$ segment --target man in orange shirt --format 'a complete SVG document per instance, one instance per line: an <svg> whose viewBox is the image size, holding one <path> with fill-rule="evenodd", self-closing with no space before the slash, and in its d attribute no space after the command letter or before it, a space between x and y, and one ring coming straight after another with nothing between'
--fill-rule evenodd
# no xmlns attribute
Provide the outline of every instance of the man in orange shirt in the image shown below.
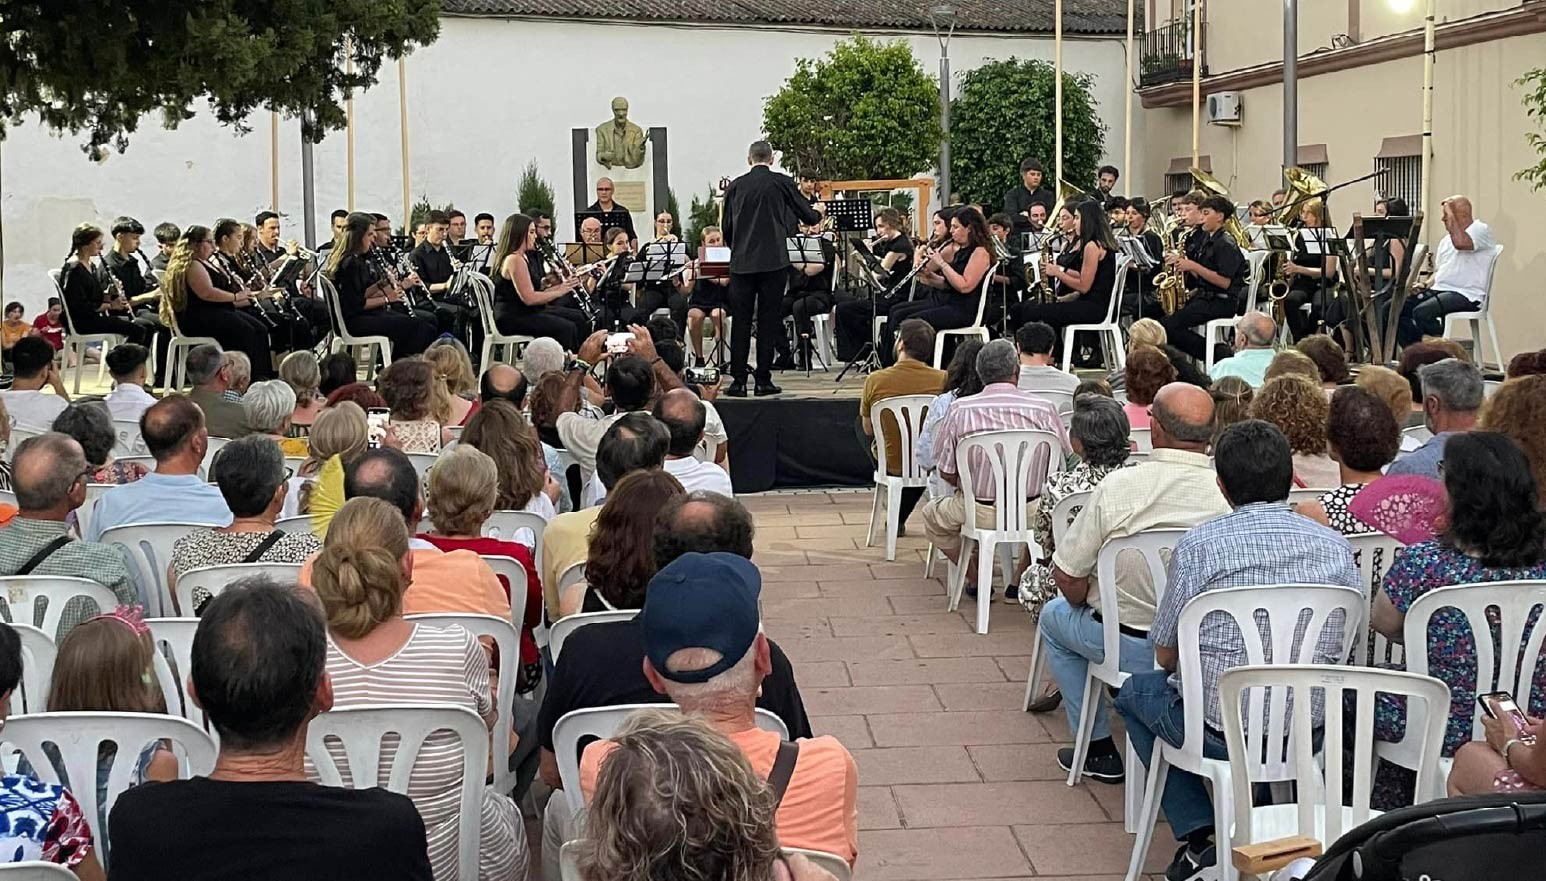
<svg viewBox="0 0 1546 881"><path fill-rule="evenodd" d="M771 668L768 643L759 621L760 574L754 564L734 554L718 552L709 554L687 553L665 567L651 580L640 616L645 648L644 673L655 689L677 703L684 712L700 716L742 749L754 771L768 780L778 800L776 823L780 845L834 853L853 864L857 856L857 767L848 750L831 735L785 742L777 735L757 728L755 710L759 685ZM581 789L588 801L611 743L601 740L585 749L580 763Z"/></svg>

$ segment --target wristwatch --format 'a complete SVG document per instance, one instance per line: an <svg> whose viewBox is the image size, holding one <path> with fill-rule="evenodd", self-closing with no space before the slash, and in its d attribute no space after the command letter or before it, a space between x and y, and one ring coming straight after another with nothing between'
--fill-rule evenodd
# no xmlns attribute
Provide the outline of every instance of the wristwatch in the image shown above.
<svg viewBox="0 0 1546 881"><path fill-rule="evenodd" d="M570 363L569 370L573 371L578 370L584 372L588 372L592 365L580 358L574 357Z"/></svg>
<svg viewBox="0 0 1546 881"><path fill-rule="evenodd" d="M1513 766L1510 757L1510 752L1513 747L1517 745L1523 745L1524 741L1518 738L1509 738L1503 744L1500 752L1506 763L1511 769Z"/></svg>

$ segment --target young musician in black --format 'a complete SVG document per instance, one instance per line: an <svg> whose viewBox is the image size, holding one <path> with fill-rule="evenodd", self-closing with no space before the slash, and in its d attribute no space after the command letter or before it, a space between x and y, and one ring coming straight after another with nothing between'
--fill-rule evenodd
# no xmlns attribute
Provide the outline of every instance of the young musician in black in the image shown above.
<svg viewBox="0 0 1546 881"><path fill-rule="evenodd" d="M799 224L801 237L816 238L822 257L822 264L791 265L788 286L782 301L783 315L794 319L795 339L808 341L814 338L813 316L829 312L833 307L833 279L836 261L836 247L830 239L821 235L821 224ZM775 369L793 369L797 367L796 358L791 357L789 338L781 333L777 339ZM799 361L803 363L809 357L810 347L800 342Z"/></svg>
<svg viewBox="0 0 1546 881"><path fill-rule="evenodd" d="M591 299L598 307L597 328L615 332L624 331L630 324L641 324L649 318L649 313L633 305L635 285L622 282L630 261L631 249L628 231L621 227L611 227L604 233L603 240L607 249L607 257L614 259L599 279L586 282L591 289Z"/></svg>
<svg viewBox="0 0 1546 881"><path fill-rule="evenodd" d="M452 301L450 293L459 262L447 248L449 221L445 212L430 211L426 219L426 237L408 255L408 261L428 292L430 302L424 305L432 306L440 331L465 341L470 312L465 303Z"/></svg>
<svg viewBox="0 0 1546 881"><path fill-rule="evenodd" d="M421 354L438 337L435 323L389 307L403 302L403 291L380 266L375 231L376 221L370 213L354 212L347 216L337 246L329 257L324 273L331 281L337 292L339 311L349 333L361 336L382 335L392 340L393 358Z"/></svg>
<svg viewBox="0 0 1546 881"><path fill-rule="evenodd" d="M541 288L545 278L531 276L526 254L535 247L536 229L529 216L514 213L505 220L495 252L495 278L494 303L496 324L501 334L552 337L569 352L576 352L580 342L590 333L591 319L583 310L556 305L555 301L567 296L582 284L578 275Z"/></svg>
<svg viewBox="0 0 1546 881"><path fill-rule="evenodd" d="M62 290L66 315L74 332L84 334L112 333L124 336L128 341L149 347L159 327L152 317L133 318L129 300L114 274L96 260L103 251L104 237L100 228L90 224L82 224L72 232L70 256L61 268L59 283Z"/></svg>
<svg viewBox="0 0 1546 881"><path fill-rule="evenodd" d="M1245 256L1223 228L1227 218L1233 215L1233 206L1226 198L1214 195L1203 198L1195 213L1199 221L1199 228L1187 237L1184 253L1167 255L1168 271L1184 273L1189 293L1186 303L1174 313L1162 320L1170 343L1198 361L1206 360L1206 340L1192 329L1204 325L1210 320L1234 317L1242 305L1246 268Z"/></svg>
<svg viewBox="0 0 1546 881"><path fill-rule="evenodd" d="M687 304L686 329L692 344L697 366L705 366L705 359L703 349L703 324L706 317L714 326L715 340L723 342L729 280L728 276L716 278L704 278L697 275L698 262L694 260L682 277L689 283L691 292ZM717 226L703 227L701 244L706 247L718 247L723 245L722 232Z"/></svg>
<svg viewBox="0 0 1546 881"><path fill-rule="evenodd" d="M369 262L376 276L391 283L403 293L403 299L392 304L394 310L403 311L420 320L430 324L442 333L441 319L420 278L394 240L391 221L385 214L372 213L374 246L369 253Z"/></svg>
<svg viewBox="0 0 1546 881"><path fill-rule="evenodd" d="M1012 309L1012 325L1016 327L1035 321L1046 323L1057 332L1057 345L1061 346L1062 328L1075 324L1092 324L1104 321L1108 313L1115 283L1117 248L1104 208L1093 199L1082 198L1064 206L1060 211L1059 221L1067 224L1069 245L1064 254L1041 265L1043 276L1053 287L1054 301L1048 303L1024 302Z"/></svg>
<svg viewBox="0 0 1546 881"><path fill-rule="evenodd" d="M184 335L214 337L223 349L243 352L250 360L254 380L265 380L274 376L266 326L260 319L241 310L251 304L249 293L238 279L213 262L217 240L209 228L195 225L185 229L169 260L162 301L162 319L170 326L174 321ZM222 220L216 226L229 237L239 231L240 224L233 220Z"/></svg>
<svg viewBox="0 0 1546 881"><path fill-rule="evenodd" d="M894 360L894 329L907 319L920 318L938 330L970 327L977 317L984 279L993 265L991 237L982 214L972 207L957 209L950 220L950 237L955 250L947 263L942 249L919 248L914 260L927 260L939 274L946 287L921 299L898 305L892 309L880 340L880 357L887 366Z"/></svg>
<svg viewBox="0 0 1546 881"><path fill-rule="evenodd" d="M1142 240L1145 251L1154 264L1149 270L1140 270L1135 266L1130 267L1123 304L1120 308L1121 314L1136 317L1162 318L1163 314L1154 292L1153 279L1162 271L1163 243L1160 235L1147 227L1153 209L1145 199L1138 197L1129 200L1125 213L1125 225L1127 234Z"/></svg>
<svg viewBox="0 0 1546 881"><path fill-rule="evenodd" d="M107 268L117 280L124 294L132 303L157 289L158 284L148 260L140 250L140 242L145 228L135 218L125 216L116 218L111 229L114 244L103 256L103 261ZM148 311L153 312L137 305L135 312Z"/></svg>
<svg viewBox="0 0 1546 881"><path fill-rule="evenodd" d="M326 304L318 297L309 280L312 266L306 266L285 288L287 312L296 318L297 327L292 349L310 348L327 335L331 323ZM300 248L296 241L285 242L280 239L282 221L276 212L264 210L255 215L254 225L257 231L257 242L252 256L263 265L266 277L270 278L282 268L288 258L300 259Z"/></svg>
<svg viewBox="0 0 1546 881"><path fill-rule="evenodd" d="M1325 205L1320 198L1312 198L1299 205L1300 230L1296 230L1292 259L1283 263L1282 271L1289 280L1290 287L1283 304L1288 325L1295 341L1315 332L1318 324L1326 318L1328 307L1333 305L1335 286L1337 282L1337 258L1328 252L1327 241L1337 233L1328 221ZM1318 238L1320 254L1312 254L1303 234L1307 231ZM1330 310L1336 315L1334 323L1340 322L1341 308Z"/></svg>
<svg viewBox="0 0 1546 881"><path fill-rule="evenodd" d="M685 325L688 295L685 285L679 285L681 275L674 279L665 281L651 281L640 284L637 296L639 317L646 320L658 309L666 308L679 329ZM650 251L658 251L668 245L675 244L681 241L675 230L675 219L669 211L659 211L654 220L654 240L645 246L658 245Z"/></svg>
<svg viewBox="0 0 1546 881"><path fill-rule="evenodd" d="M156 256L152 258L150 264L152 269L166 271L172 251L181 236L181 231L176 225L169 222L158 223L153 232L157 242L158 250Z"/></svg>
<svg viewBox="0 0 1546 881"><path fill-rule="evenodd" d="M1032 223L1028 213L1031 205L1040 203L1049 213L1057 200L1052 191L1043 187L1045 172L1041 163L1037 159L1027 158L1021 163L1020 170L1022 177L1022 182L1004 193L1003 210L1015 222L1015 231L1020 233L1032 231Z"/></svg>
<svg viewBox="0 0 1546 881"><path fill-rule="evenodd" d="M851 360L871 339L871 322L876 311L883 315L888 314L892 307L908 300L910 292L901 282L911 271L913 265L914 243L903 231L903 220L898 209L887 207L876 212L874 223L877 235L871 243L871 251L880 261L880 271L876 274L863 269L867 281L877 292L873 310L868 295L837 304L833 314L838 358L844 361ZM946 230L937 212L934 221L937 236L942 237Z"/></svg>

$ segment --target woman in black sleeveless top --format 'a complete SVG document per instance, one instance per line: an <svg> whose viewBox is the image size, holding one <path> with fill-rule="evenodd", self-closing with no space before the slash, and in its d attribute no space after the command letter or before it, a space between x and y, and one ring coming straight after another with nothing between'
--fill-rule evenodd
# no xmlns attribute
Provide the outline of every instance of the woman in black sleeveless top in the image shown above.
<svg viewBox="0 0 1546 881"><path fill-rule="evenodd" d="M525 214L511 214L504 222L494 257L494 305L496 326L501 334L553 337L569 352L577 351L580 342L590 333L591 320L582 310L558 306L554 303L582 286L581 276L572 276L547 288L539 288L543 279L532 279L526 254L535 247L536 232L532 219Z"/></svg>
<svg viewBox="0 0 1546 881"><path fill-rule="evenodd" d="M1076 238L1074 246L1062 257L1042 267L1043 275L1052 283L1055 301L1051 303L1021 302L1011 310L1012 322L1016 327L1036 320L1054 327L1061 345L1061 329L1069 325L1099 323L1107 317L1115 282L1117 248L1106 213L1097 202L1085 199L1063 207L1073 220Z"/></svg>
<svg viewBox="0 0 1546 881"><path fill-rule="evenodd" d="M880 340L880 356L887 366L895 362L895 330L903 321L913 318L925 320L937 330L969 328L977 319L983 281L994 263L991 234L981 213L974 208L967 207L956 210L949 222L951 240L957 248L948 264L939 252L920 248L914 260L927 259L939 270L947 286L944 290L931 291L927 297L894 306L890 312Z"/></svg>
<svg viewBox="0 0 1546 881"><path fill-rule="evenodd" d="M355 211L348 216L341 242L332 250L325 271L337 292L339 312L349 333L361 336L381 335L391 339L394 358L421 354L438 337L438 326L433 322L416 317L400 307L403 302L403 291L373 265L372 253L376 246L373 216Z"/></svg>
<svg viewBox="0 0 1546 881"><path fill-rule="evenodd" d="M240 234L240 222L229 219L218 220L214 230L195 225L186 229L168 261L166 293L161 307L175 314L180 331L188 336L207 336L215 338L223 349L243 352L251 362L252 378L261 381L274 377L267 326L259 319L241 310L252 302L240 280L214 261L220 243Z"/></svg>

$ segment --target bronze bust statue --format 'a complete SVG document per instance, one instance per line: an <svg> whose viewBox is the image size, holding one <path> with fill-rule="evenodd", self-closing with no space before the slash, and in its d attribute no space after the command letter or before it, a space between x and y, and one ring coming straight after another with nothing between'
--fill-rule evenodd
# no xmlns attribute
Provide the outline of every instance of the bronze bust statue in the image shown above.
<svg viewBox="0 0 1546 881"><path fill-rule="evenodd" d="M639 126L628 120L628 102L624 97L613 98L611 106L613 118L595 128L597 163L609 169L619 165L629 169L639 168L644 162L647 136Z"/></svg>

